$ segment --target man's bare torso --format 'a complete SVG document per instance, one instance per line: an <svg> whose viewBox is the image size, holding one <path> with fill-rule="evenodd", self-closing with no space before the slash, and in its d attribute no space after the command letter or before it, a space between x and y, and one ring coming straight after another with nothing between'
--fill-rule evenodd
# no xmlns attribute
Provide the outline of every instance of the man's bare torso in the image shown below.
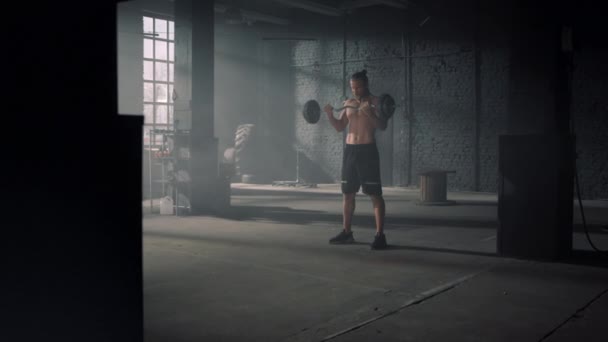
<svg viewBox="0 0 608 342"><path fill-rule="evenodd" d="M347 108L345 114L347 117L349 123L348 128L348 133L346 139L346 144L369 144L375 142L375 134L376 126L372 118L366 115L363 111L352 108ZM378 97L371 95L368 97L364 97L360 102L355 99L348 99L345 103L346 106L352 106L359 107L366 103L377 106L379 101ZM373 108L369 108L371 115L377 115L375 110Z"/></svg>

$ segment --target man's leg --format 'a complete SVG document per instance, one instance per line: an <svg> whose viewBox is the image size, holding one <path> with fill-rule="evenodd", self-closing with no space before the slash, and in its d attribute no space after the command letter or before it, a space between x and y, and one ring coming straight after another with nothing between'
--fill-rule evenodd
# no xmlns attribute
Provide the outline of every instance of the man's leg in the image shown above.
<svg viewBox="0 0 608 342"><path fill-rule="evenodd" d="M373 205L375 218L376 228L376 234L380 234L383 233L384 226L385 208L385 202L382 195L370 195Z"/></svg>
<svg viewBox="0 0 608 342"><path fill-rule="evenodd" d="M344 231L349 232L351 231L351 227L352 219L354 213L355 207L355 199L356 193L344 193L343 196L343 223Z"/></svg>
<svg viewBox="0 0 608 342"><path fill-rule="evenodd" d="M354 242L353 232L352 234L351 227L352 217L354 212L355 206L355 198L356 192L346 192L343 196L343 230L329 240L330 244L341 244L350 243Z"/></svg>
<svg viewBox="0 0 608 342"><path fill-rule="evenodd" d="M343 195L343 230L334 237L329 240L330 244L353 243L354 239L351 229L352 218L355 208L355 196L358 191L360 186L354 165L355 160L352 146L347 145L344 152L342 170L342 181L341 188Z"/></svg>
<svg viewBox="0 0 608 342"><path fill-rule="evenodd" d="M370 194L373 203L375 219L376 223L376 233L374 237L374 240L371 245L371 249L385 249L388 247L384 233L384 225L385 207L385 203L382 195L374 195Z"/></svg>
<svg viewBox="0 0 608 342"><path fill-rule="evenodd" d="M385 202L383 198L380 170L379 155L377 148L374 144L365 149L364 157L361 160L361 164L359 165L362 187L365 194L369 195L373 203L376 228L376 234L371 245L371 249L383 249L387 248L386 238L384 234Z"/></svg>
<svg viewBox="0 0 608 342"><path fill-rule="evenodd" d="M366 147L362 154L362 158L360 159L359 170L360 179L363 188L363 192L371 198L373 204L377 234L383 233L385 212L385 202L383 198L380 169L379 154L375 145L366 146Z"/></svg>

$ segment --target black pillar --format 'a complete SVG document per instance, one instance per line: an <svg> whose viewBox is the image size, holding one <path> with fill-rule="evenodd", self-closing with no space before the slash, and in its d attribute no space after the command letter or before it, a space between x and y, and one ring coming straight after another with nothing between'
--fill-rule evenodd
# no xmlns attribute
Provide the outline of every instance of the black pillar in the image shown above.
<svg viewBox="0 0 608 342"><path fill-rule="evenodd" d="M223 198L228 194L223 182L219 182L218 171L218 140L214 135L214 7L213 2L206 1L178 0L175 5L176 25L176 69L176 90L179 98L176 102L176 118L186 122L185 128L189 128L190 170L191 181L190 188L190 198L192 214L204 213L217 209L219 203L225 203L217 198ZM184 128L182 124L178 124L178 128Z"/></svg>
<svg viewBox="0 0 608 342"><path fill-rule="evenodd" d="M501 136L499 142L499 226L497 244L499 254L507 256L548 259L554 259L569 256L572 246L573 180L573 167L572 138L569 131L570 115L570 67L571 51L563 42L567 36L569 21L566 15L567 11L558 2L544 4L522 2L514 4L511 52L508 135Z"/></svg>
<svg viewBox="0 0 608 342"><path fill-rule="evenodd" d="M190 142L191 153L192 197L191 201L193 213L199 213L208 211L216 206L216 197L218 178L217 140L214 136L214 93L213 89L214 79L214 6L212 1L193 1L192 12L192 123Z"/></svg>
<svg viewBox="0 0 608 342"><path fill-rule="evenodd" d="M10 85L3 109L5 116L3 139L9 146L3 156L3 192L10 209L3 211L1 259L2 263L2 325L0 341L143 341L143 334L141 176L143 116L118 116L117 96L116 3L111 1L63 2L17 2L12 8L14 15L6 16L8 46L12 52L6 55L5 83Z"/></svg>

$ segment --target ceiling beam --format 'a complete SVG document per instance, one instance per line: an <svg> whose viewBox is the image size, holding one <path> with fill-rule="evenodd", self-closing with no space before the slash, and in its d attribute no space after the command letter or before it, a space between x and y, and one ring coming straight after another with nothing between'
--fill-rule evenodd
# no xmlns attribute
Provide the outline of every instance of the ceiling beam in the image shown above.
<svg viewBox="0 0 608 342"><path fill-rule="evenodd" d="M251 19L255 21L261 21L279 25L289 25L290 21L287 19L281 18L274 16L258 12L246 10L241 10L241 11L243 15L247 20L247 18Z"/></svg>
<svg viewBox="0 0 608 342"><path fill-rule="evenodd" d="M349 10L366 7L377 5L384 5L400 9L407 9L410 1L388 0L355 0L353 1L346 1L342 4L341 8L345 10Z"/></svg>
<svg viewBox="0 0 608 342"><path fill-rule="evenodd" d="M254 22L258 21L270 23L280 25L289 25L290 21L287 19L282 18L262 13L254 11L239 9L243 18L245 22L250 21ZM216 3L214 6L215 12L220 13L225 13L229 6L221 3Z"/></svg>
<svg viewBox="0 0 608 342"><path fill-rule="evenodd" d="M379 3L388 6L401 9L408 9L408 5L409 5L408 1L388 0L378 0Z"/></svg>
<svg viewBox="0 0 608 342"><path fill-rule="evenodd" d="M344 1L341 6L341 8L345 10L349 10L358 8L367 7L375 5L376 5L380 2L377 0L351 0L347 1Z"/></svg>
<svg viewBox="0 0 608 342"><path fill-rule="evenodd" d="M303 9L308 11L317 13L329 16L341 16L344 14L341 9L329 6L306 0L276 0L274 1L287 6Z"/></svg>

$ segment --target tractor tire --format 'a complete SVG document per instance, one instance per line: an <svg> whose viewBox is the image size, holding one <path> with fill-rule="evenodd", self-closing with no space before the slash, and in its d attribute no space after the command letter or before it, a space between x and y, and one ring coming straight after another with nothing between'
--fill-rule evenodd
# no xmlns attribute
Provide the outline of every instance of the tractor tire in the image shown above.
<svg viewBox="0 0 608 342"><path fill-rule="evenodd" d="M255 141L254 137L255 129L255 125L251 124L243 124L238 126L235 134L234 157L235 167L237 175L241 175L250 173L254 173L255 161L254 155L256 153L254 145Z"/></svg>

